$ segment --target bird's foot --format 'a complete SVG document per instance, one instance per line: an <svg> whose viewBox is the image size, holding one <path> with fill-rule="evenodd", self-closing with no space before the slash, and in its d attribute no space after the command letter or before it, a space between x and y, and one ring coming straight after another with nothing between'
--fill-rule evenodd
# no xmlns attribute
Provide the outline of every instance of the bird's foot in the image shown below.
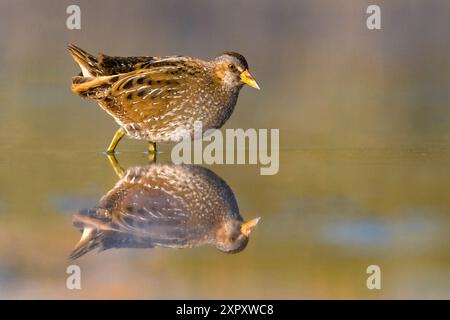
<svg viewBox="0 0 450 320"><path fill-rule="evenodd" d="M154 142L149 142L149 145L147 151L150 154L156 154L157 152L156 143Z"/></svg>
<svg viewBox="0 0 450 320"><path fill-rule="evenodd" d="M102 152L104 153L102 154L109 156L113 156L117 154L118 154L118 152L114 150L106 150Z"/></svg>
<svg viewBox="0 0 450 320"><path fill-rule="evenodd" d="M158 152L157 154L157 152L153 153L151 153L147 152L147 158L149 162L157 163L156 162Z"/></svg>

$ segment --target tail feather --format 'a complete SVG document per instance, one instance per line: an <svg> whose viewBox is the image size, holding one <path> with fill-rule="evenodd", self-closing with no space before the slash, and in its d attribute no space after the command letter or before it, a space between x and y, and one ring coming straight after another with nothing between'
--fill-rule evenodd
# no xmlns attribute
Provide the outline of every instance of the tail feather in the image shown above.
<svg viewBox="0 0 450 320"><path fill-rule="evenodd" d="M89 77L76 76L72 78L72 84L71 89L74 93L79 95L83 97L95 99L103 99L108 95L108 91L111 86L118 78L117 76L111 76Z"/></svg>
<svg viewBox="0 0 450 320"><path fill-rule="evenodd" d="M81 238L70 255L68 260L74 260L95 249L100 251L104 250L103 242L106 234L111 228L109 222L109 218L107 218L107 212L101 208L96 207L83 210L73 216L73 225L82 232Z"/></svg>
<svg viewBox="0 0 450 320"><path fill-rule="evenodd" d="M85 228L81 238L72 252L69 257L69 260L73 261L74 260L97 248L99 248L101 243L101 238L103 234L102 232L96 229L92 228Z"/></svg>
<svg viewBox="0 0 450 320"><path fill-rule="evenodd" d="M82 71L82 75L85 77L91 77L104 75L104 71L98 62L97 58L78 47L72 44L68 44L68 49L73 59L77 62L80 67Z"/></svg>

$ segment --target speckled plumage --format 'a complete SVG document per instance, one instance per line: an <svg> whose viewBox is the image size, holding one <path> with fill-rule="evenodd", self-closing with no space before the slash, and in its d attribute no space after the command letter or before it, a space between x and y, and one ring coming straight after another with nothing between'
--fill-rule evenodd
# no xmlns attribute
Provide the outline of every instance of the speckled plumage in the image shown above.
<svg viewBox="0 0 450 320"><path fill-rule="evenodd" d="M235 107L240 90L245 82L259 89L256 82L247 71L248 65L244 57L237 53L227 52L211 61L182 56L148 57L111 57L103 54L95 57L75 46L69 44L69 51L82 70L82 75L73 78L72 91L81 96L95 100L107 112L111 115L130 137L156 142L179 141L186 132L192 135L195 121L202 121L203 130L221 127L230 117Z"/></svg>
<svg viewBox="0 0 450 320"><path fill-rule="evenodd" d="M103 250L111 248L149 248L157 246L179 248L193 247L210 243L223 252L237 252L244 249L248 241L248 235L241 234L241 228L244 223L239 211L237 203L232 191L224 181L210 170L197 166L184 166L153 164L142 167L133 167L127 170L113 188L100 200L99 205L91 209L82 211L74 216L74 225L83 231L83 236L70 258L77 258L96 248Z"/></svg>

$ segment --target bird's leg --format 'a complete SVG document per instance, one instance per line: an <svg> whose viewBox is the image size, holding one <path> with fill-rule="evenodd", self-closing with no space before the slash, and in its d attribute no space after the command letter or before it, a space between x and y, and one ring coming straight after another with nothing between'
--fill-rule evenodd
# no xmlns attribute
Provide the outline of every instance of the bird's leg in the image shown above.
<svg viewBox="0 0 450 320"><path fill-rule="evenodd" d="M148 153L147 157L148 157L149 162L151 162L156 163L157 153Z"/></svg>
<svg viewBox="0 0 450 320"><path fill-rule="evenodd" d="M107 156L110 163L113 169L119 178L121 178L124 176L125 172L125 171L120 165L117 159L114 154L112 154L108 153Z"/></svg>
<svg viewBox="0 0 450 320"><path fill-rule="evenodd" d="M149 141L148 152L150 154L155 154L157 153L156 144L157 143Z"/></svg>
<svg viewBox="0 0 450 320"><path fill-rule="evenodd" d="M125 134L125 130L122 128L121 128L116 131L116 132L106 152L108 154L113 154L117 145L121 139L122 139Z"/></svg>
<svg viewBox="0 0 450 320"><path fill-rule="evenodd" d="M148 153L148 157L149 161L156 163L157 150L156 149L156 143L150 141L149 144L147 152Z"/></svg>

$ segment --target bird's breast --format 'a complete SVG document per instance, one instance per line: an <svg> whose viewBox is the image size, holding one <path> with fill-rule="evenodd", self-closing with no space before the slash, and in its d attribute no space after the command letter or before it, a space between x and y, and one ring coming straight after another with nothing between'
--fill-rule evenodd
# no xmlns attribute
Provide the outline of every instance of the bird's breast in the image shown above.
<svg viewBox="0 0 450 320"><path fill-rule="evenodd" d="M187 136L193 137L194 133L200 121L201 125L202 133L209 129L220 129L230 117L234 110L237 100L238 92L230 92L222 91L207 93L201 91L199 92L194 92L182 100L175 104L168 106L166 111L150 117L139 123L134 122L126 123L120 123L124 128L129 136L136 139L144 139L155 142L176 142L180 141Z"/></svg>

